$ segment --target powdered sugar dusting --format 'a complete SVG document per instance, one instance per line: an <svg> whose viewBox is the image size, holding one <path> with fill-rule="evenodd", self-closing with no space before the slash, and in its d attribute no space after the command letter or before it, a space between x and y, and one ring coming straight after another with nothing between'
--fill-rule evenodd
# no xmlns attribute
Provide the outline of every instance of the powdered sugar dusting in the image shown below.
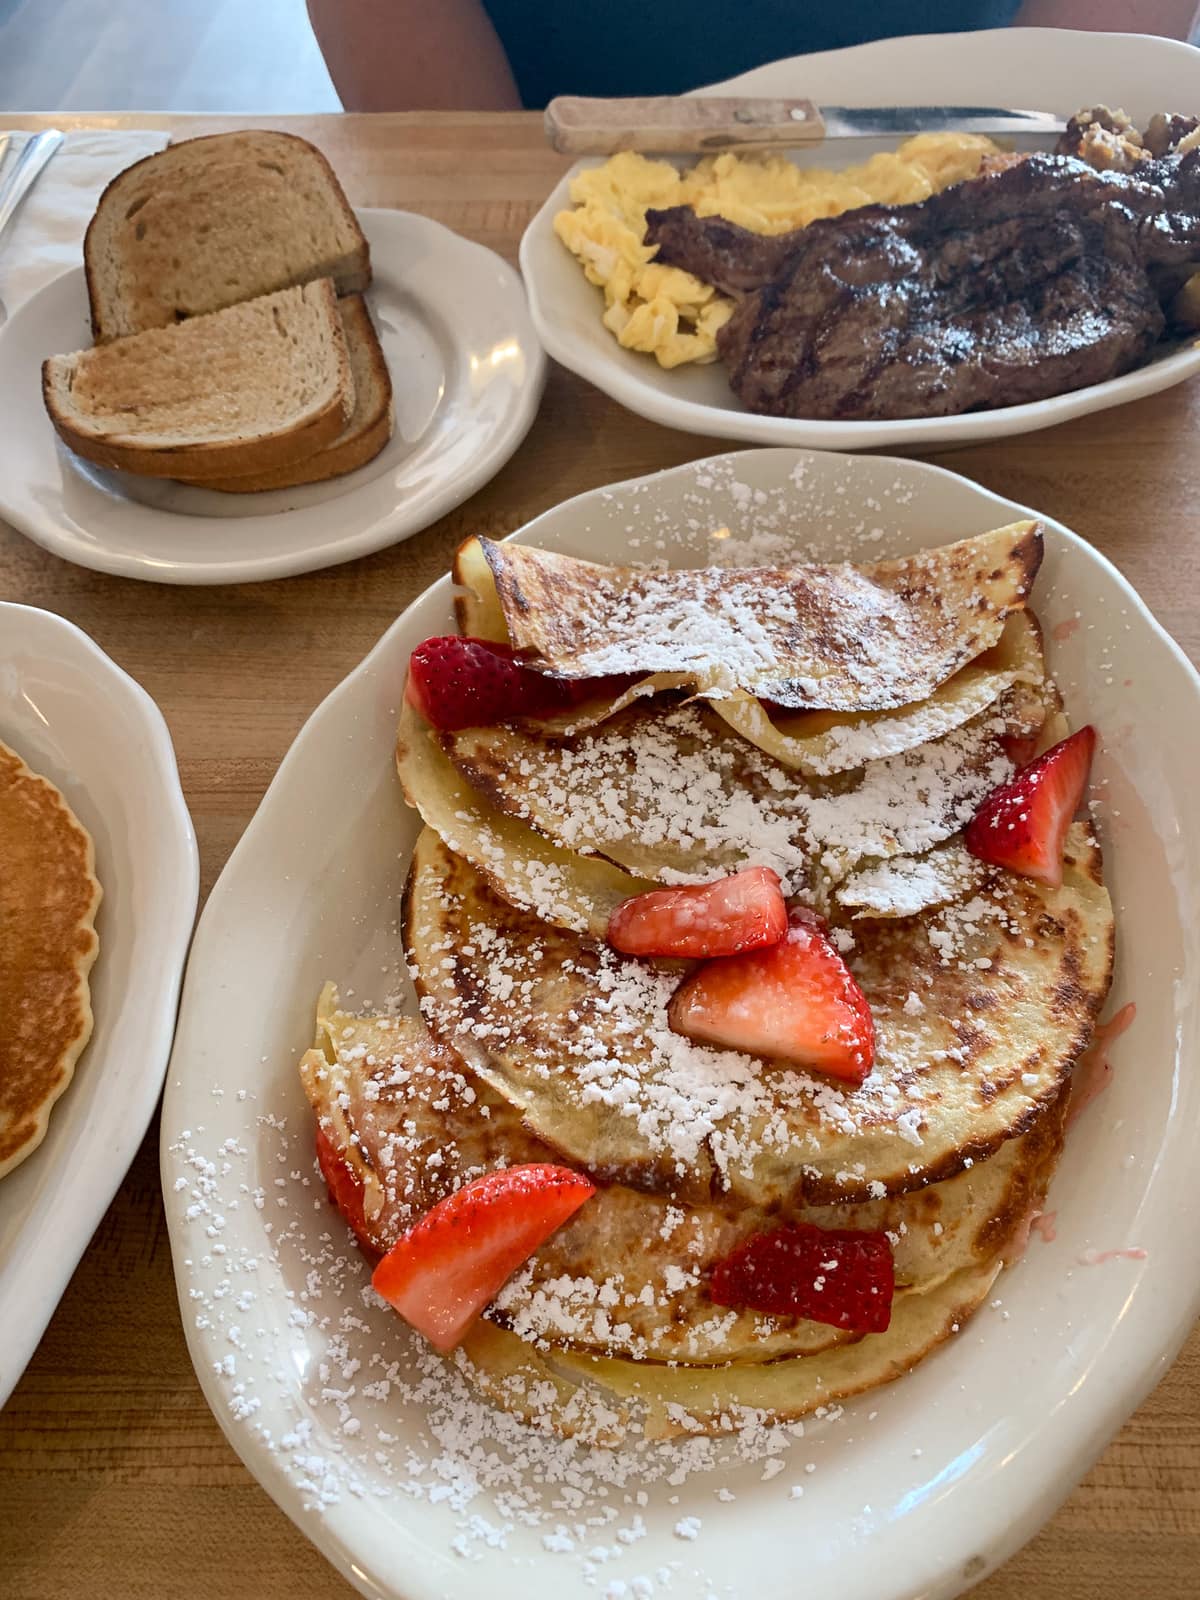
<svg viewBox="0 0 1200 1600"><path fill-rule="evenodd" d="M637 872L656 866L655 876L665 882L700 882L750 864L770 866L780 874L786 894L804 888L811 849L803 836L805 786L752 745L725 730L710 713L695 705L657 707L626 714L569 740L544 743L529 738L498 774L505 808L569 848L586 853L607 853ZM488 752L487 734L482 736L484 760ZM501 745L513 740L504 732Z"/></svg>
<svg viewBox="0 0 1200 1600"><path fill-rule="evenodd" d="M370 1288L367 1264L329 1205L313 1159L308 1114L296 1125L268 1113L250 1142L212 1140L203 1126L182 1131L168 1149L168 1165L187 1192L186 1248L178 1262L193 1282L184 1314L211 1340L220 1337L227 1351L214 1365L230 1424L247 1429L294 1486L307 1513L331 1512L348 1498L369 1498L383 1509L389 1500L423 1502L428 1529L440 1528L447 1549L471 1564L485 1558L520 1561L531 1539L545 1555L558 1557L583 1594L600 1581L642 1596L693 1596L694 1563L675 1560L647 1569L638 1554L651 1515L685 1525L689 1544L701 1536L701 1519L670 1512L674 1491L689 1478L721 1485L736 1468L782 1462L798 1437L813 1442L842 1415L838 1407L824 1408L805 1424L773 1425L746 1413L736 1434L652 1443L637 1438L623 1447L599 1449L529 1425L478 1398L464 1376L464 1356L445 1361L409 1331ZM262 1252L224 1243L228 1219L247 1208L264 1214ZM292 1425L276 1432L261 1420L264 1396L293 1410ZM283 1333L256 1312L262 1296L291 1304Z"/></svg>
<svg viewBox="0 0 1200 1600"><path fill-rule="evenodd" d="M915 1154L903 1156L910 1173L918 1173L928 1118L940 1124L942 1099L955 1085L982 1082L993 1099L988 1073L1005 1069L1004 1041L983 1011L962 1009L999 944L1021 937L1023 925L1003 884L989 884L966 900L933 912L918 930L903 929L905 973L922 972L922 986L942 970L934 1010L916 1012L905 987L893 998L889 977L898 954L886 933L863 934L847 956L871 1003L876 1033L875 1065L859 1087L693 1041L671 1030L668 1010L679 974L621 956L610 948L534 929L520 916L484 902L444 855L418 874L410 935L421 947L422 1012L434 1032L520 1101L533 1128L552 1128L552 1143L579 1161L596 1160L591 1141L602 1137L614 1160L650 1162L662 1183L686 1198L714 1183L763 1204L810 1174L842 1195L864 1197L875 1172L853 1171L854 1152L870 1147L873 1160L899 1161L898 1139ZM1004 1104L1015 1114L1058 1085L1060 1068L1051 1052L1029 1086L1011 1078ZM835 1173L831 1151L847 1153ZM891 1185L912 1186L901 1172ZM1036 917L1037 900L1021 916Z"/></svg>
<svg viewBox="0 0 1200 1600"><path fill-rule="evenodd" d="M703 882L748 865L768 866L779 874L785 892L822 906L827 889L863 861L922 854L963 828L982 798L1015 770L1000 742L1008 725L1002 715L985 714L937 739L824 783L788 771L697 706L639 709L571 739L543 744L502 732L495 743L504 758L493 764L486 732L459 742L465 772L483 771L499 805L570 850L608 855L631 870L667 883ZM949 857L901 873L858 880L851 904L895 915L946 899L972 876L959 859ZM493 866L511 896L560 926L579 927L578 914L555 893L552 872L539 872L536 884L520 861L506 867L503 848L486 827L476 849L465 848L453 825L441 832L448 846Z"/></svg>
<svg viewBox="0 0 1200 1600"><path fill-rule="evenodd" d="M855 872L838 890L838 898L843 905L861 912L900 917L911 916L968 895L982 884L985 874L982 865L959 844L953 842L942 848L925 854L878 861ZM917 996L911 994L910 999L920 1004Z"/></svg>
<svg viewBox="0 0 1200 1600"><path fill-rule="evenodd" d="M495 546L490 553L514 645L535 655L548 670L574 677L683 671L709 689L751 689L783 706L853 710L892 707L925 699L949 674L997 641L1005 614L1024 593L1019 550L1022 538L999 534L977 555L951 546L869 568L815 563L790 570L777 567L668 569L573 567L568 559L519 546Z"/></svg>

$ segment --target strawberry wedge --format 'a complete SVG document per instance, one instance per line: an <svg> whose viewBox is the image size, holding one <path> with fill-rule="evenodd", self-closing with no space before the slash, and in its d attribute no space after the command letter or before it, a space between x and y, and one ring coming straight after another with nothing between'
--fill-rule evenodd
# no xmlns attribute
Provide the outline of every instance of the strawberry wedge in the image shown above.
<svg viewBox="0 0 1200 1600"><path fill-rule="evenodd" d="M430 1210L380 1261L372 1277L373 1288L441 1353L451 1351L517 1268L596 1191L594 1185L579 1173L552 1164L528 1164L489 1172L463 1186Z"/></svg>
<svg viewBox="0 0 1200 1600"><path fill-rule="evenodd" d="M325 1179L331 1201L355 1235L361 1247L372 1256L378 1256L380 1249L367 1226L363 1205L363 1190L361 1182L351 1167L340 1155L319 1124L316 1131L316 1156L322 1175Z"/></svg>
<svg viewBox="0 0 1200 1600"><path fill-rule="evenodd" d="M859 1085L874 1062L874 1025L865 996L830 939L821 920L806 910L794 909L784 937L770 948L707 962L682 983L670 1000L668 1015L672 1030L692 1039L757 1056L786 1060Z"/></svg>
<svg viewBox="0 0 1200 1600"><path fill-rule="evenodd" d="M984 799L964 833L966 849L980 860L1057 888L1062 882L1064 840L1085 791L1096 742L1095 728L1087 725L1049 750Z"/></svg>
<svg viewBox="0 0 1200 1600"><path fill-rule="evenodd" d="M729 956L780 942L787 930L788 918L778 874L766 867L752 867L705 885L651 891L622 902L611 915L607 932L608 941L616 950L633 955L700 959Z"/></svg>
<svg viewBox="0 0 1200 1600"><path fill-rule="evenodd" d="M524 719L544 719L574 708L586 700L620 690L635 680L623 677L570 680L548 677L524 665L508 645L466 637L442 636L427 639L411 653L405 697L433 728L448 732Z"/></svg>
<svg viewBox="0 0 1200 1600"><path fill-rule="evenodd" d="M881 1333L889 1327L894 1288L894 1264L888 1235L881 1232L822 1229L809 1224L794 1224L751 1237L713 1268L709 1293L715 1304L772 1315L801 1317L857 1333Z"/></svg>

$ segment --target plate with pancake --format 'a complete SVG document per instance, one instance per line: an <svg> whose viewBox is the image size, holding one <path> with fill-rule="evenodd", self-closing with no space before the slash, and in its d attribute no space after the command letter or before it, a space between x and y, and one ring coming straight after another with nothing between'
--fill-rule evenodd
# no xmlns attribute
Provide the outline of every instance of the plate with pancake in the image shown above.
<svg viewBox="0 0 1200 1600"><path fill-rule="evenodd" d="M417 214L366 208L355 213L370 247L373 276L364 298L390 376L395 423L390 439L369 461L344 475L292 488L238 494L105 468L74 454L57 439L42 403L42 363L53 353L82 349L91 342L84 268L61 275L15 312L0 335L0 394L13 421L0 445L0 514L26 535L67 560L103 571L158 582L209 584L257 581L310 571L383 549L412 535L464 501L497 472L521 442L535 415L544 379L545 358L532 327L520 276L494 253Z"/></svg>
<svg viewBox="0 0 1200 1600"><path fill-rule="evenodd" d="M799 1561L813 1600L948 1600L998 1565L1038 1528L1159 1376L1200 1309L1193 1197L1197 948L1187 909L1200 882L1200 839L1177 824L1199 777L1196 750L1172 732L1200 709L1198 677L1116 570L1075 533L941 469L909 461L773 449L705 460L569 500L429 589L309 720L217 884L196 934L164 1102L161 1166L185 1331L202 1388L233 1445L274 1499L362 1593L431 1600L471 1579L503 1598L547 1594L791 1596ZM666 998L685 970L623 965L589 931L634 890L690 881L696 851L728 873L762 859L805 902L783 798L804 769L803 829L821 839L829 924L851 933L846 958L870 1000L879 1051L930 1065L859 1090L876 1108L844 1119L846 1085L795 1071L766 1083L746 1055L688 1043ZM685 616L712 649L711 617L746 613L736 569L753 565L755 592L839 595L821 633L822 674L795 656L771 681L773 734L752 720L759 699L687 700L699 664L655 658L671 714L628 756L643 697L585 718L574 701L557 705L559 739L423 735L404 679L417 646L456 628L496 641L499 601L511 644L565 666L592 594L662 644L678 567L720 571ZM412 1216L495 1163L584 1169L599 1187L446 1359L434 1355L370 1289L365 1256L329 1203L325 1180L371 1256L390 1249ZM752 1232L787 1214L804 1226L890 1240L897 1288L890 1331L862 1338L809 1314L767 1325L745 1310L715 1319L706 1286ZM1007 888L995 946L971 944L1001 902L955 831L1016 758L1002 741L1062 727L1098 729L1090 819L1073 825L1060 888ZM1098 1112L1082 1105L1106 1074L1093 1056L1059 1160L1064 1080L1097 1019L1136 1006ZM907 618L893 645L855 656L865 581L891 592ZM824 678L856 712L831 719L778 711ZM888 686L941 681L914 722ZM590 766L577 741L628 735ZM920 815L891 802L916 773ZM824 828L849 797L858 832ZM629 660L598 652L588 671L623 672ZM628 828L630 795L660 810ZM937 918L946 893L957 907L957 935ZM916 926L934 956L916 978ZM875 774L850 781L846 750Z"/></svg>
<svg viewBox="0 0 1200 1600"><path fill-rule="evenodd" d="M1200 372L1193 320L1175 308L1176 285L1134 261L1145 233L1108 223L1104 184L1141 183L1110 171L1098 187L1090 166L1076 161L1070 174L1044 156L1022 167L974 136L923 134L897 149L898 140L835 139L766 164L734 155L680 158L682 184L664 163L629 155L578 162L556 187L523 236L520 260L538 333L553 357L644 418L687 431L766 444L845 450L946 445L1031 431L1156 392ZM1141 130L1159 112L1200 113L1200 53L1186 44L1145 36L1013 28L895 39L769 64L697 94L802 97L847 106L961 105L1033 107L1067 119L1102 103L1123 109ZM1144 165L1150 181L1195 183L1200 156ZM1051 151L1055 139L1018 135L1018 152ZM1104 129L1105 163L1120 165L1120 139ZM1107 289L1098 282L1123 254L1127 263ZM1145 287L1140 311L1126 297L1138 281Z"/></svg>
<svg viewBox="0 0 1200 1600"><path fill-rule="evenodd" d="M0 1313L6 1333L0 1353L0 1403L8 1398L145 1133L156 1103L173 1034L178 990L198 896L198 856L166 725L151 698L82 632L51 612L0 602L0 982L7 1020L0 1064Z"/></svg>

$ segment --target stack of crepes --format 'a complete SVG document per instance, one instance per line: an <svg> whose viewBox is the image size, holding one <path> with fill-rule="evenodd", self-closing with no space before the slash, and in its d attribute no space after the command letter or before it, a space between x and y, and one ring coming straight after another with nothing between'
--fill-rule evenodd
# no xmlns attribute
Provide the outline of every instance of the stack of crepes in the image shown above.
<svg viewBox="0 0 1200 1600"><path fill-rule="evenodd" d="M1057 887L989 865L964 848L963 831L984 799L1068 731L1028 600L1041 558L1041 530L1025 521L928 552L861 566L671 570L605 567L512 543L469 540L455 559L459 629L544 677L539 715L450 730L430 725L410 691L398 734L399 780L426 825L415 848L404 906L404 939L423 1019L349 1016L327 988L303 1071L334 1191L370 1252L381 1254L445 1197L493 1168L550 1161L589 1175L597 1192L512 1275L454 1358L497 1403L543 1425L605 1443L791 1419L901 1374L962 1325L1018 1251L1060 1155L1072 1066L1087 1045L1110 982L1114 927L1091 823L1070 823ZM789 907L809 907L868 1002L874 1034L873 1064L859 1084L779 1058L701 1043L672 1029L671 998L697 964L621 954L606 939L615 909L661 886L704 884L754 866L776 872ZM772 1314L714 1299L714 1278L752 1238L808 1227L886 1237L895 1287L890 1309L868 1316L835 1277L850 1258L832 1241L805 1315Z"/></svg>

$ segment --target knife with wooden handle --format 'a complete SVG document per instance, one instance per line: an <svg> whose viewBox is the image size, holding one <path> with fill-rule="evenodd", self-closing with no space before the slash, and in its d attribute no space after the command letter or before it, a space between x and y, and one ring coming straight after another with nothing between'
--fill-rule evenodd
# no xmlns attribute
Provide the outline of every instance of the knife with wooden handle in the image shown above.
<svg viewBox="0 0 1200 1600"><path fill-rule="evenodd" d="M981 106L819 107L811 100L732 97L647 97L628 99L594 99L564 95L551 101L545 112L546 133L555 150L571 154L609 154L626 149L646 153L703 153L728 149L762 149L813 146L832 139L905 137L918 132L960 131L981 134L1034 134L1048 137L1062 132L1067 123L1054 113Z"/></svg>

